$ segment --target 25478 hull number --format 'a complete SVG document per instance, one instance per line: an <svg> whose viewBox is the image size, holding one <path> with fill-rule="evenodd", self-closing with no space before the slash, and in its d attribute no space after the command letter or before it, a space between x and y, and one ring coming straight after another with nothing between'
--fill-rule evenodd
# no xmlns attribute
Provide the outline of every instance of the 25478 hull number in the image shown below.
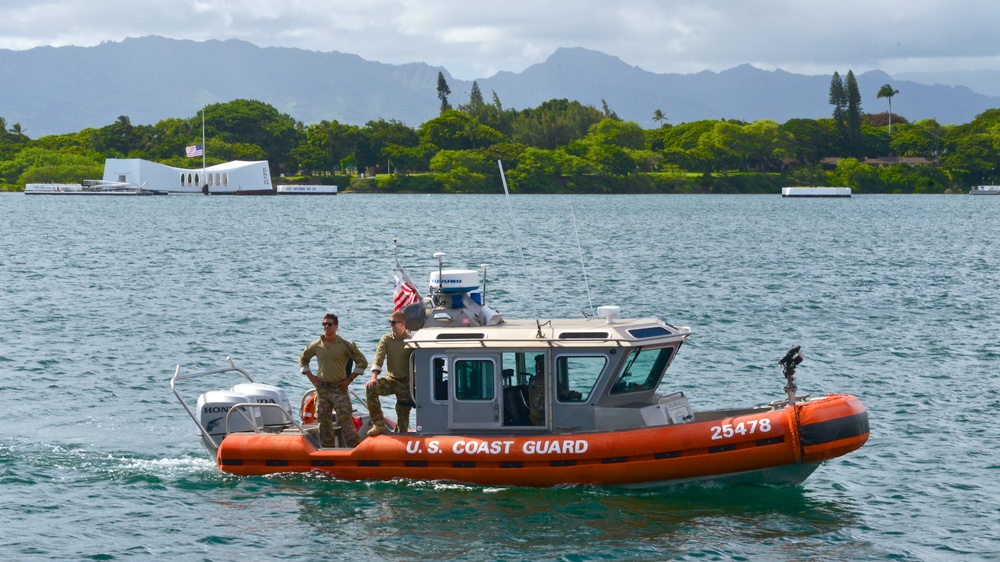
<svg viewBox="0 0 1000 562"><path fill-rule="evenodd" d="M772 428L771 422L767 417L759 420L751 420L733 425L734 424L725 424L711 427L712 436L711 440L719 440L733 437L736 435L751 435L757 433L765 433L770 432Z"/></svg>

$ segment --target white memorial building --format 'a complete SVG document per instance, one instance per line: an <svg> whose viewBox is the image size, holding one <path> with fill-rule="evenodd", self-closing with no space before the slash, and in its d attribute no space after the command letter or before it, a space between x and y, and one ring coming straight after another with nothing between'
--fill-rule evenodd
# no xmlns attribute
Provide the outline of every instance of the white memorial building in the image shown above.
<svg viewBox="0 0 1000 562"><path fill-rule="evenodd" d="M108 158L105 164L103 180L109 182L126 183L147 190L159 192L223 195L268 195L275 194L271 181L269 165L267 161L233 161L197 169L178 168L140 159L118 159Z"/></svg>

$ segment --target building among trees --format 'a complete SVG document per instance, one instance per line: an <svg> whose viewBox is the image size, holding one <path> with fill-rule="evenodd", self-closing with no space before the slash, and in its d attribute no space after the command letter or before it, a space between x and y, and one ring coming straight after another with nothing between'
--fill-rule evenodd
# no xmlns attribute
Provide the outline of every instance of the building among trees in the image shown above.
<svg viewBox="0 0 1000 562"><path fill-rule="evenodd" d="M147 190L174 193L237 194L242 195L274 193L271 181L269 165L267 161L233 161L206 167L202 169L189 169L173 167L141 159L126 159L108 158L105 162L103 181L127 183Z"/></svg>

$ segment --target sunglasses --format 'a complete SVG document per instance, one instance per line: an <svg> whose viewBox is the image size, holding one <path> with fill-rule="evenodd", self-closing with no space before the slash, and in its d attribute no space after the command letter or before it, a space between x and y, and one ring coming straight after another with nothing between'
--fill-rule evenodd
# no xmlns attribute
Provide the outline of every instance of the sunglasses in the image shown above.
<svg viewBox="0 0 1000 562"><path fill-rule="evenodd" d="M389 324L392 325L396 324L401 323L401 321L391 320L390 319Z"/></svg>
<svg viewBox="0 0 1000 562"><path fill-rule="evenodd" d="M325 327L331 326L335 326L337 325L336 323L328 322L324 322L321 324Z"/></svg>

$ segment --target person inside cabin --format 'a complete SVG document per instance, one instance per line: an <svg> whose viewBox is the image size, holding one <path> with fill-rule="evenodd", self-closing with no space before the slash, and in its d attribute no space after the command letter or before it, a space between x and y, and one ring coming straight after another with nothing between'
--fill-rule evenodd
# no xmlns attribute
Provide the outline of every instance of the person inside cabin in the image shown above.
<svg viewBox="0 0 1000 562"><path fill-rule="evenodd" d="M535 356L535 375L530 381L528 385L529 408L530 408L529 418L532 424L536 426L540 426L545 424L545 397L544 356L540 354ZM582 393L566 389L560 389L558 396L561 401L573 401L582 399Z"/></svg>
<svg viewBox="0 0 1000 562"><path fill-rule="evenodd" d="M354 447L361 441L353 422L353 410L347 390L351 382L365 371L368 361L355 344L340 337L337 333L339 326L339 318L334 314L326 314L323 319L323 335L306 346L299 359L300 370L316 388L316 416L319 427L320 444L324 447L336 446L333 429L333 411L337 412L340 429L345 444L350 447ZM317 361L318 369L317 374L313 374L309 366L313 356ZM354 368L348 373L349 364L353 360Z"/></svg>
<svg viewBox="0 0 1000 562"><path fill-rule="evenodd" d="M380 400L381 396L395 395L397 420L396 433L404 433L408 431L410 413L413 406L410 390L410 357L413 351L406 347L405 341L413 336L406 329L407 316L402 312L396 311L389 316L390 332L382 336L377 346L370 379L366 384L366 399L372 425L367 435L374 437L388 432L385 422ZM387 376L379 378L384 360L386 364Z"/></svg>

